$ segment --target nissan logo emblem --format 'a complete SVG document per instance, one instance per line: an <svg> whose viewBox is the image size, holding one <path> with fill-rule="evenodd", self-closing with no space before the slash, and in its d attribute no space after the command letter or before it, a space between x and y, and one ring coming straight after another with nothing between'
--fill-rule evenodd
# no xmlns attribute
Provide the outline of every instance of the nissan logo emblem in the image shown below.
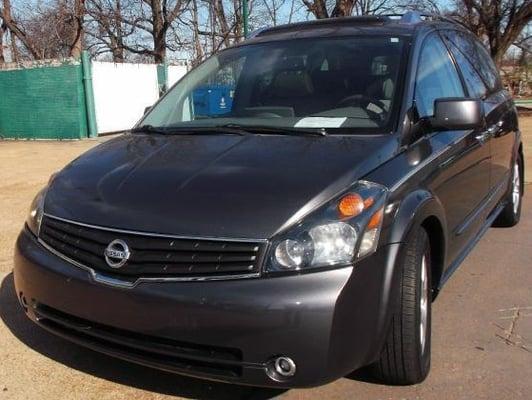
<svg viewBox="0 0 532 400"><path fill-rule="evenodd" d="M107 246L104 252L105 259L108 265L112 268L118 269L122 267L128 260L131 254L128 245L124 241L119 239L115 239Z"/></svg>

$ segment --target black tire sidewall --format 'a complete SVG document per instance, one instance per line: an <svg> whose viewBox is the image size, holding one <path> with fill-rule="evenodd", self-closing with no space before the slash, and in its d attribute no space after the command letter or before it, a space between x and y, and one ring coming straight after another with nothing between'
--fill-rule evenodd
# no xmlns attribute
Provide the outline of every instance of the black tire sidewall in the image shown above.
<svg viewBox="0 0 532 400"><path fill-rule="evenodd" d="M415 326L413 327L415 334L415 349L417 368L413 368L419 373L419 381L423 380L427 375L430 369L431 353L431 302L432 298L431 281L431 263L430 244L428 236L425 230L421 227L417 227L412 233L413 243L416 243L416 282L415 305ZM421 346L419 326L421 318L420 298L423 289L421 276L422 272L422 259L426 255L428 287L427 324L425 334L425 348L423 352ZM404 263L409 262L405 258ZM408 268L404 264L402 268ZM405 301L402 297L401 301Z"/></svg>

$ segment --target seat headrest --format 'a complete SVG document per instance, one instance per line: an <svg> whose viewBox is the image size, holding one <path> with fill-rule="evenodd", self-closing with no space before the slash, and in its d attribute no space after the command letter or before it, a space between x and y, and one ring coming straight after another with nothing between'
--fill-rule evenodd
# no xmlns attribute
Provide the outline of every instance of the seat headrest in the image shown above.
<svg viewBox="0 0 532 400"><path fill-rule="evenodd" d="M284 70L278 72L274 78L272 87L273 91L273 96L278 97L299 97L312 94L314 90L310 76L305 70Z"/></svg>

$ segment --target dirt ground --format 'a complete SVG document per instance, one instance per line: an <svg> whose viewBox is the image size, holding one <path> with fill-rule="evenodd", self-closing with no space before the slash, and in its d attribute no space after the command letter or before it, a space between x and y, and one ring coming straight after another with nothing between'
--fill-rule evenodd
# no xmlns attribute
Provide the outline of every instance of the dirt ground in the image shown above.
<svg viewBox="0 0 532 400"><path fill-rule="evenodd" d="M69 142L28 142L0 141L0 399L162 399L175 398L228 399L315 399L501 399L532 398L532 279L530 267L532 256L532 195L525 196L522 223L513 229L491 229L449 282L434 305L432 372L425 383L411 387L390 387L368 382L362 375L345 378L319 388L282 392L212 383L160 372L104 356L58 339L30 323L19 309L13 287L12 256L15 239L24 222L31 199L52 173L80 154L104 139ZM532 183L532 116L521 119L527 165L526 180Z"/></svg>

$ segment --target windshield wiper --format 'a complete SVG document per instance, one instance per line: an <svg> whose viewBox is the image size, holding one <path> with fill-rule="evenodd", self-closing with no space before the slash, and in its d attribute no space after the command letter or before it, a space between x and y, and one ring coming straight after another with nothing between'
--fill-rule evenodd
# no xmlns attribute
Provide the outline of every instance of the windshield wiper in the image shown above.
<svg viewBox="0 0 532 400"><path fill-rule="evenodd" d="M256 125L244 125L244 126L232 123L216 126L218 128L223 128L240 129L244 131L256 133L273 134L283 134L299 136L302 135L323 136L327 136L327 132L325 128L307 129L296 128L288 127L283 127Z"/></svg>
<svg viewBox="0 0 532 400"><path fill-rule="evenodd" d="M167 134L168 132L167 128L161 127L156 127L152 125L142 125L131 129L132 134L133 133L146 133L163 134Z"/></svg>
<svg viewBox="0 0 532 400"><path fill-rule="evenodd" d="M138 127L131 130L131 132L135 133L142 132L146 133L165 134L180 134L184 135L191 134L228 134L245 135L251 133L244 129L235 127L227 126L211 126L199 127L195 126L189 127L155 127L151 125L143 125Z"/></svg>
<svg viewBox="0 0 532 400"><path fill-rule="evenodd" d="M327 136L327 131L323 128L309 129L305 129L286 127L260 126L250 126L240 125L232 123L210 126L156 127L149 125L142 125L131 130L134 133L142 132L146 133L165 134L234 134L238 135L259 134L269 134L290 135L299 136L303 135L322 136Z"/></svg>

